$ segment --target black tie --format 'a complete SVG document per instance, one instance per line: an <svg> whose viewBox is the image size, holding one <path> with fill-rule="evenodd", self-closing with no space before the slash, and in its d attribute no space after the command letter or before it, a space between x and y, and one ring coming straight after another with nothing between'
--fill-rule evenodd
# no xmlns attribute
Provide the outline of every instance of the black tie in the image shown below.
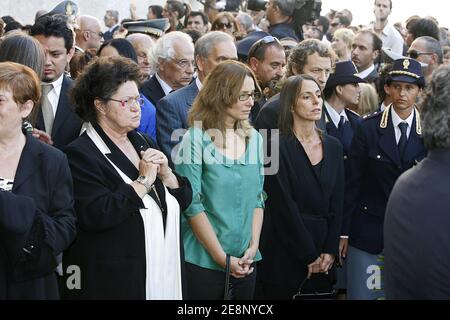
<svg viewBox="0 0 450 320"><path fill-rule="evenodd" d="M353 131L351 125L348 121L345 121L345 117L344 116L340 116L340 120L338 126L338 130L340 134L341 138L342 139L340 139L344 149L344 153L348 153L349 152L353 136Z"/></svg>
<svg viewBox="0 0 450 320"><path fill-rule="evenodd" d="M401 122L398 126L401 132L401 136L400 139L398 143L399 154L401 159L403 158L406 147L407 141L407 133L408 123L404 122Z"/></svg>

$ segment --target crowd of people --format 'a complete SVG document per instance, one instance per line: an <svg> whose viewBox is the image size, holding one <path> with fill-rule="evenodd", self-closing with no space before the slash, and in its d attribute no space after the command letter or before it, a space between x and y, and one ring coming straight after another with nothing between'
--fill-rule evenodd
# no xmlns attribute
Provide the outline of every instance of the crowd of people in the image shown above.
<svg viewBox="0 0 450 320"><path fill-rule="evenodd" d="M38 10L34 24L25 26L11 16L0 17L0 240L0 299L102 299L177 300L186 299L283 300L326 297L354 300L398 299L450 299L450 240L448 233L450 202L450 35L448 29L432 17L411 16L407 21L393 24L389 19L394 0L373 0L374 21L362 26L353 26L351 10L332 11L296 26L298 9L296 0L269 0L263 10L250 10L243 4L232 6L232 0L223 7L206 2L203 11L193 11L188 3L169 0L162 6L152 4L144 14L130 5L130 17L120 21L118 11L106 9L103 25L94 16L82 15L75 1L63 1L52 10Z"/></svg>

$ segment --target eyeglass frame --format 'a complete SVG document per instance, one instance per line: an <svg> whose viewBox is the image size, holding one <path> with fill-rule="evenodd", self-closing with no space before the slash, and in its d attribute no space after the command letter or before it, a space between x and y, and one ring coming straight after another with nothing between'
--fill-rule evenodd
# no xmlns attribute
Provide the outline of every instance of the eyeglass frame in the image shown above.
<svg viewBox="0 0 450 320"><path fill-rule="evenodd" d="M233 23L231 22L226 23L226 24L222 22L218 22L216 25L218 29L224 29L222 28L226 27L226 29L231 29L233 27Z"/></svg>
<svg viewBox="0 0 450 320"><path fill-rule="evenodd" d="M196 69L196 64L195 60L188 61L190 60L186 59L181 59L181 60L171 57L168 58L173 61L174 61L176 65L183 69L185 69L189 66L187 65L190 64L193 66L194 70Z"/></svg>
<svg viewBox="0 0 450 320"><path fill-rule="evenodd" d="M122 108L134 106L139 105L139 107L143 107L145 101L141 96L137 96L139 97L129 98L126 100L120 100L112 98L107 98L103 100L108 101L112 101L119 102ZM132 105L131 103L132 103L134 104ZM129 101L133 101L131 102Z"/></svg>
<svg viewBox="0 0 450 320"><path fill-rule="evenodd" d="M93 33L100 37L100 38L104 38L104 33L100 31L98 32L97 32L90 30L80 30L83 32L88 32Z"/></svg>
<svg viewBox="0 0 450 320"><path fill-rule="evenodd" d="M238 100L242 102L248 101L248 100L251 96L253 100L256 101L260 99L262 95L261 92L257 91L253 91L250 93L240 93L238 97Z"/></svg>
<svg viewBox="0 0 450 320"><path fill-rule="evenodd" d="M250 49L248 54L248 58L253 57L254 57L256 52L261 48L264 46L269 45L273 43L277 43L281 45L282 46L280 40L279 42L278 38L269 35L260 39L253 44Z"/></svg>
<svg viewBox="0 0 450 320"><path fill-rule="evenodd" d="M431 52L421 52L413 49L407 52L407 55L409 58L416 59L420 56L425 55L432 55L435 53Z"/></svg>

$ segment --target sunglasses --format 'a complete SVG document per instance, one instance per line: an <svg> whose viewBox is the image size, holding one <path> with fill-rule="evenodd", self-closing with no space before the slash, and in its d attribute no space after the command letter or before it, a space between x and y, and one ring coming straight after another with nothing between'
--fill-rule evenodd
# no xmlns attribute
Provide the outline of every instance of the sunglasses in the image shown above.
<svg viewBox="0 0 450 320"><path fill-rule="evenodd" d="M272 43L276 43L281 44L279 40L275 37L271 36L267 36L263 38L254 43L250 49L249 52L248 56L249 58L255 56L255 54L257 51L258 50L264 46Z"/></svg>
<svg viewBox="0 0 450 320"><path fill-rule="evenodd" d="M408 57L412 58L413 59L417 59L419 56L424 55L432 55L435 53L429 52L420 52L415 50L411 50L407 52Z"/></svg>
<svg viewBox="0 0 450 320"><path fill-rule="evenodd" d="M217 28L219 29L223 29L225 28L230 29L232 28L232 24L230 23L224 23L220 22L218 23L217 24Z"/></svg>

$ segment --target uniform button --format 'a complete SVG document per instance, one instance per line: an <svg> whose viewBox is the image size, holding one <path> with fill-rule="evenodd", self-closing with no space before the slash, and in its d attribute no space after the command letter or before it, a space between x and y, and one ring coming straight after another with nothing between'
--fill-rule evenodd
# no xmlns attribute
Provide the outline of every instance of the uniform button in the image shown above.
<svg viewBox="0 0 450 320"><path fill-rule="evenodd" d="M348 156L346 155L344 155L344 160L347 160L348 158Z"/></svg>
<svg viewBox="0 0 450 320"><path fill-rule="evenodd" d="M363 209L365 210L363 211L365 211L369 210L368 209L367 205L366 207L365 205Z"/></svg>
<svg viewBox="0 0 450 320"><path fill-rule="evenodd" d="M377 155L377 159L381 159L381 156L379 155Z"/></svg>

